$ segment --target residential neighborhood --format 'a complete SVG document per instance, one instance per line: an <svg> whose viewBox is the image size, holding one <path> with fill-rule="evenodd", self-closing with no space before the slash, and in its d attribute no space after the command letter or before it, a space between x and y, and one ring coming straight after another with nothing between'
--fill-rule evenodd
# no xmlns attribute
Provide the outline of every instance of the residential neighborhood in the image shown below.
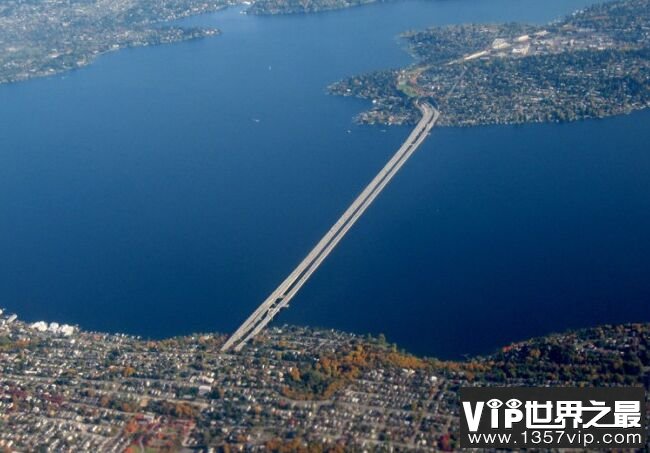
<svg viewBox="0 0 650 453"><path fill-rule="evenodd" d="M12 314L0 315L0 449L11 451L142 451L285 451L365 451L379 448L400 451L452 450L457 447L459 424L458 389L465 385L492 385L573 384L596 378L599 384L649 385L648 325L615 326L557 335L511 345L491 356L455 362L419 358L398 349L384 339L327 330L285 326L269 329L239 353L220 354L225 335L204 334L153 341L127 335L86 332L74 326L43 322L25 323Z"/></svg>

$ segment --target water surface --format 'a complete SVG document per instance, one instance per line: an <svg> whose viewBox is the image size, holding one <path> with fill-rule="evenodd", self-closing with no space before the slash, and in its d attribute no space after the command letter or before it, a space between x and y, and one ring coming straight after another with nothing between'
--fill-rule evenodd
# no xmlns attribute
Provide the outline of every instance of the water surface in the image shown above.
<svg viewBox="0 0 650 453"><path fill-rule="evenodd" d="M234 9L186 21L221 27L223 36L189 43L124 51L103 57L90 67L60 76L0 87L0 303L28 320L46 319L79 324L85 328L162 337L199 331L232 331L297 264L409 134L408 128L356 127L350 119L368 105L362 101L326 96L324 86L342 77L369 70L401 66L411 61L396 37L403 30L441 24L519 20L546 22L591 2L584 0L458 0L397 2L316 15L281 17L247 17ZM567 328L614 322L650 320L650 238L650 158L644 144L650 142L649 113L571 124L436 130L283 313L279 321L379 333L414 351L446 357L490 351L506 342Z"/></svg>

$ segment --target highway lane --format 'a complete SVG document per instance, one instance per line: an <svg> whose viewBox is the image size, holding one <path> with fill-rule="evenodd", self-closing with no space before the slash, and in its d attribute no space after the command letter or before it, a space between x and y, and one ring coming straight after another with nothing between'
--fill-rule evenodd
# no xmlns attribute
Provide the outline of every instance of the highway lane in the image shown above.
<svg viewBox="0 0 650 453"><path fill-rule="evenodd" d="M439 116L439 112L426 102L416 104L422 113L422 118L399 149L318 243L294 270L267 298L246 320L231 336L223 346L221 351L226 351L232 348L239 351L245 343L259 333L273 318L281 309L287 306L289 302L335 247L400 169L426 138Z"/></svg>

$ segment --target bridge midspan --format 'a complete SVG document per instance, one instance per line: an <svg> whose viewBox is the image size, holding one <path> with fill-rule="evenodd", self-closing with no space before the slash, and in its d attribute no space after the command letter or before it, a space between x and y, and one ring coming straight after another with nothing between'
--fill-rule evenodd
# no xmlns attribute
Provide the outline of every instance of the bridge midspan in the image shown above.
<svg viewBox="0 0 650 453"><path fill-rule="evenodd" d="M392 178L425 139L438 118L440 113L428 104L418 105L423 117L399 149L365 189L361 193L344 213L295 269L247 319L228 340L222 347L222 351L226 351L235 345L236 350L241 349L245 343L257 334L269 323L279 310L286 306L293 297L375 199Z"/></svg>

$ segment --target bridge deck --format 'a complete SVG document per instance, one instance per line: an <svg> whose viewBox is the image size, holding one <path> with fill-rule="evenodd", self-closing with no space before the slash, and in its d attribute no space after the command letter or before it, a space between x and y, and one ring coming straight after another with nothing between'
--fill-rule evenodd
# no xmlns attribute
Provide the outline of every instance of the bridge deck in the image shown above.
<svg viewBox="0 0 650 453"><path fill-rule="evenodd" d="M230 337L222 347L222 351L226 351L232 348L239 350L265 327L281 309L287 306L293 297L340 241L404 164L423 142L439 117L439 112L427 103L417 103L417 107L422 111L422 118L399 149L318 243L294 270L245 321Z"/></svg>

